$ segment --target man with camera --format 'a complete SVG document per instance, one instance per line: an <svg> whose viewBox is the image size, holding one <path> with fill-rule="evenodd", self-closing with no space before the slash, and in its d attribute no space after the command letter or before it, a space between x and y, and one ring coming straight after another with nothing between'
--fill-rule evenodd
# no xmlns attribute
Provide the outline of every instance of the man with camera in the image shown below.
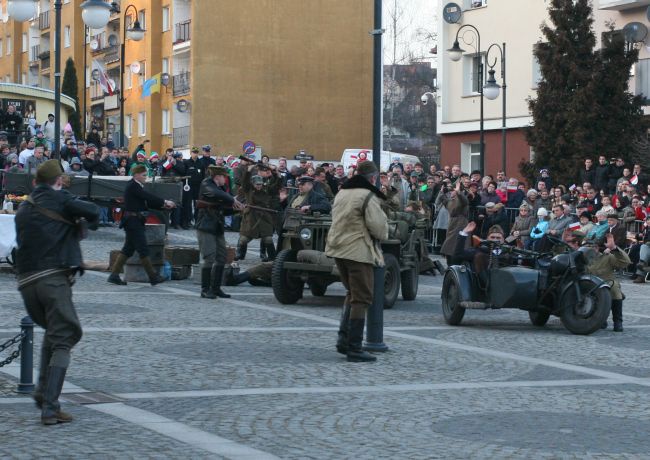
<svg viewBox="0 0 650 460"><path fill-rule="evenodd" d="M82 237L78 221L84 218L92 229L96 229L100 211L96 205L78 199L63 189L63 172L58 160L49 160L38 167L35 178L36 186L25 202L20 206L15 219L17 239L16 269L19 289L28 312L32 319L45 330L41 351L41 359L38 383L33 396L38 406L42 409L41 420L43 424L48 425L72 421L72 416L62 411L58 400L69 364L71 350L82 337L82 329L73 304L71 287L78 272L83 274L81 249L79 241Z"/></svg>

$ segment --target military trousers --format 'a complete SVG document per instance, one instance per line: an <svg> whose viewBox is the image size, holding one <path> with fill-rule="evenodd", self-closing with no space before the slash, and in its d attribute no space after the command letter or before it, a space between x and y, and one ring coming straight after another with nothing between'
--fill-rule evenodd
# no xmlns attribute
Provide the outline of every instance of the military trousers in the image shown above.
<svg viewBox="0 0 650 460"><path fill-rule="evenodd" d="M126 237L125 242L121 251L127 258L132 256L137 251L141 259L149 256L149 249L147 243L145 231L145 224L144 220L138 217L127 217L123 223L123 227L125 231Z"/></svg>
<svg viewBox="0 0 650 460"><path fill-rule="evenodd" d="M210 268L213 264L220 265L225 265L227 256L226 249L226 244L224 234L214 234L197 230L198 243L201 256L203 260L203 268Z"/></svg>
<svg viewBox="0 0 650 460"><path fill-rule="evenodd" d="M340 274L341 280L346 289L346 301L351 305L350 319L360 319L365 318L366 309L372 304L373 300L374 268L372 264L363 263L347 259L335 258L335 261Z"/></svg>
<svg viewBox="0 0 650 460"><path fill-rule="evenodd" d="M41 365L41 373L47 370L47 366L68 368L70 360L70 351L80 340L82 336L82 328L72 301L71 279L65 274L58 274L40 279L26 286L20 291L27 311L33 321L45 330L42 346Z"/></svg>

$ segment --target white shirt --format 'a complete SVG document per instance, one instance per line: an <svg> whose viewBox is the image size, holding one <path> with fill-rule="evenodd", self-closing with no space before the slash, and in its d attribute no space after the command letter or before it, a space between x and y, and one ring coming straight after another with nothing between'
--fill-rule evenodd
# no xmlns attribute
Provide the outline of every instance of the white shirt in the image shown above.
<svg viewBox="0 0 650 460"><path fill-rule="evenodd" d="M26 162L29 157L33 156L34 152L34 149L31 149L31 150L27 148L20 152L19 157L19 164L23 165L24 166Z"/></svg>

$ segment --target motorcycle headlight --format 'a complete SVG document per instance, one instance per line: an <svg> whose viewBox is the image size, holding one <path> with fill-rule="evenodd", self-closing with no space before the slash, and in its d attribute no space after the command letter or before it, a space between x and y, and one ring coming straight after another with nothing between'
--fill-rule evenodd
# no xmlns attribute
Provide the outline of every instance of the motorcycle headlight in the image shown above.
<svg viewBox="0 0 650 460"><path fill-rule="evenodd" d="M304 228L300 231L300 235L301 239L306 240L307 240L311 239L312 235L312 231L308 228Z"/></svg>

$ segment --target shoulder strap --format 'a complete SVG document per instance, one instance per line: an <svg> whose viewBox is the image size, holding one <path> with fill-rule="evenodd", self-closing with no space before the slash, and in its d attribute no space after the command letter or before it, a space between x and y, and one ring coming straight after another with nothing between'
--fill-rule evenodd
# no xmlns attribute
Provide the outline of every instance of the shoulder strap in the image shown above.
<svg viewBox="0 0 650 460"><path fill-rule="evenodd" d="M368 206L370 200L374 194L374 192L370 191L364 200L361 210L362 216L365 216L365 212Z"/></svg>
<svg viewBox="0 0 650 460"><path fill-rule="evenodd" d="M36 210L42 214L50 218L64 223L70 226L75 226L74 223L66 219L58 213L49 209L43 207L37 204L36 203L30 194L26 199L29 203L33 205Z"/></svg>

